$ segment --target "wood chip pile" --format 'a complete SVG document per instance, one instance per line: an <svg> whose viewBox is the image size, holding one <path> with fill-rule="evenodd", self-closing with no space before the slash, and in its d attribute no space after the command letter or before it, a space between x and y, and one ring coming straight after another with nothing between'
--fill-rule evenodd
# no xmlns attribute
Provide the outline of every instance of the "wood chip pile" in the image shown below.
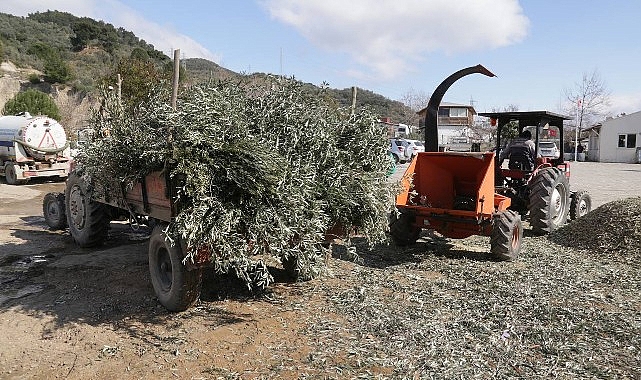
<svg viewBox="0 0 641 380"><path fill-rule="evenodd" d="M583 217L576 220L551 234L550 239L558 244L588 251L594 254L606 255L610 258L637 261L641 260L641 197L634 197L607 203L592 211Z"/></svg>

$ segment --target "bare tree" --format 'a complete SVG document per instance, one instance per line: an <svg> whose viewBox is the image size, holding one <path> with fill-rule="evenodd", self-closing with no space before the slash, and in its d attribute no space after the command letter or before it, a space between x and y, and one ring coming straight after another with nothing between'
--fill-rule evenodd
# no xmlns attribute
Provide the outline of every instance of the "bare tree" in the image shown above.
<svg viewBox="0 0 641 380"><path fill-rule="evenodd" d="M414 88L410 88L402 95L399 101L409 108L412 112L405 115L405 120L401 121L406 124L418 126L419 122L419 119L416 113L417 112L426 107L429 101L430 95L421 90L415 90Z"/></svg>
<svg viewBox="0 0 641 380"><path fill-rule="evenodd" d="M610 104L609 98L610 93L605 84L598 71L596 69L590 73L583 73L582 80L576 83L573 88L569 88L564 91L567 102L565 112L569 115L573 117L574 123L578 128L579 136L584 126L589 126L607 114L607 108Z"/></svg>
<svg viewBox="0 0 641 380"><path fill-rule="evenodd" d="M474 125L470 127L472 139L476 141L484 141L489 147L493 146L496 140L496 126L492 126L489 119L483 117L479 117L475 119ZM515 122L510 122L509 126L503 130L502 139L514 137L518 132ZM509 104L503 108L497 107L493 107L490 112L515 112L519 110L519 106L515 104Z"/></svg>

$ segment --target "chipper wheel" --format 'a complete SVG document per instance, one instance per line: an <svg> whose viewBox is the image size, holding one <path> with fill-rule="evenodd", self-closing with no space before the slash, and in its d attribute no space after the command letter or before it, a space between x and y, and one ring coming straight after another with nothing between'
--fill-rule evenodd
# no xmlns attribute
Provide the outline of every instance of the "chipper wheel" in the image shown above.
<svg viewBox="0 0 641 380"><path fill-rule="evenodd" d="M569 183L567 178L563 172L557 168L550 167L540 170L530 183L529 201L530 223L535 232L543 234L551 232L562 226L567 220L569 209Z"/></svg>
<svg viewBox="0 0 641 380"><path fill-rule="evenodd" d="M184 257L182 245L178 239L174 239L173 243L168 240L165 231L168 224L160 223L154 227L149 240L149 265L151 280L156 296L161 304L170 311L183 311L189 308L200 296L202 281L202 268L197 268L190 270L182 263Z"/></svg>
<svg viewBox="0 0 641 380"><path fill-rule="evenodd" d="M415 221L415 215L411 212L401 211L399 215L396 211L393 211L390 216L390 234L394 243L398 246L405 246L414 244L420 236L421 228L414 225Z"/></svg>
<svg viewBox="0 0 641 380"><path fill-rule="evenodd" d="M585 215L591 211L591 198L587 191L575 191L570 196L570 219L574 220Z"/></svg>
<svg viewBox="0 0 641 380"><path fill-rule="evenodd" d="M70 233L76 243L82 247L90 247L102 244L107 237L110 220L108 211L105 205L92 199L90 187L86 180L81 176L74 173L69 176L66 187L65 194L65 212Z"/></svg>
<svg viewBox="0 0 641 380"><path fill-rule="evenodd" d="M48 226L53 230L61 230L67 227L67 221L65 211L65 197L63 193L53 192L45 195L43 202L43 215Z"/></svg>
<svg viewBox="0 0 641 380"><path fill-rule="evenodd" d="M493 226L491 237L491 253L496 259L510 261L514 260L519 256L523 234L523 228L520 215L516 211L507 210L494 215Z"/></svg>

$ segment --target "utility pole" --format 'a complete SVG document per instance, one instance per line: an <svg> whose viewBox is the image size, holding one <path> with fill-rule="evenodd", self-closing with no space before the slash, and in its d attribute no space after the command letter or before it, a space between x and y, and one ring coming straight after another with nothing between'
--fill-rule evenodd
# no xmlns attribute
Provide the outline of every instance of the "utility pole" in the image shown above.
<svg viewBox="0 0 641 380"><path fill-rule="evenodd" d="M577 123L575 129L575 135L574 156L574 161L577 162L578 158L578 133L580 125L580 111L582 103L580 99L577 102Z"/></svg>

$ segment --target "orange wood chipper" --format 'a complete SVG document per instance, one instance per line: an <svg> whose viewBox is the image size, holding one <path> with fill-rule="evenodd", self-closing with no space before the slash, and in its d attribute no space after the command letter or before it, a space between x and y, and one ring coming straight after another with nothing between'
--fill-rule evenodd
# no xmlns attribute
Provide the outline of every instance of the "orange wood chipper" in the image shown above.
<svg viewBox="0 0 641 380"><path fill-rule="evenodd" d="M502 260L513 260L519 255L523 233L522 217L528 217L535 232L548 233L565 223L569 215L574 218L589 212L591 200L585 191L569 192L569 163L563 161L563 149L557 150L552 135L562 143L564 117L544 111L536 112L487 114L498 120L496 152L457 152L439 151L437 122L438 108L445 92L457 80L469 74L478 73L493 77L492 73L481 65L461 69L444 80L433 93L428 104L425 125L425 152L417 155L406 171L401 182L403 190L396 198L396 210L390 217L390 234L396 245L407 245L415 243L423 229L431 229L448 238L464 238L474 235L490 236L490 252L493 257ZM513 121L519 132L532 129L537 156L532 167L510 167L506 169L501 168L502 161L494 154L506 147L500 146L502 130ZM552 158L544 156L549 151Z"/></svg>

